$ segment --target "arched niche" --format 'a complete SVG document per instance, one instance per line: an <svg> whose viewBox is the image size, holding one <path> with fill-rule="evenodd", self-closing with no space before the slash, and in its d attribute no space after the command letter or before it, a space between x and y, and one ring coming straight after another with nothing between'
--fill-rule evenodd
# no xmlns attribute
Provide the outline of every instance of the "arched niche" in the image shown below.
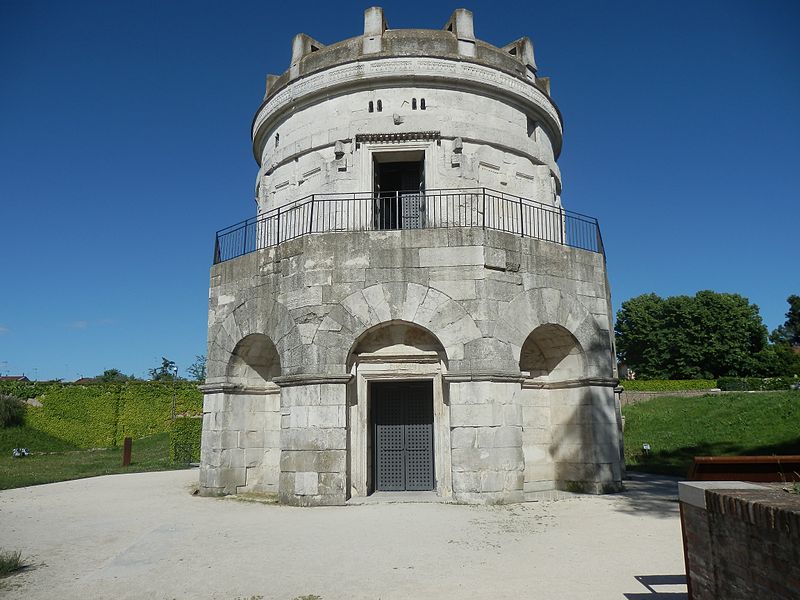
<svg viewBox="0 0 800 600"><path fill-rule="evenodd" d="M256 333L245 336L236 345L231 355L226 372L228 382L248 387L257 387L271 381L281 373L280 357L274 344L268 336Z"/></svg>
<svg viewBox="0 0 800 600"><path fill-rule="evenodd" d="M391 321L373 327L364 332L356 339L349 354L348 363L348 368L352 368L355 362L381 362L385 363L408 362L439 362L446 365L446 355L443 345L430 331L418 325L403 321Z"/></svg>
<svg viewBox="0 0 800 600"><path fill-rule="evenodd" d="M520 355L520 371L529 378L545 378L549 381L562 381L579 379L585 376L585 359L583 350L575 336L562 326L554 324L545 324L536 328L529 334L522 347Z"/></svg>

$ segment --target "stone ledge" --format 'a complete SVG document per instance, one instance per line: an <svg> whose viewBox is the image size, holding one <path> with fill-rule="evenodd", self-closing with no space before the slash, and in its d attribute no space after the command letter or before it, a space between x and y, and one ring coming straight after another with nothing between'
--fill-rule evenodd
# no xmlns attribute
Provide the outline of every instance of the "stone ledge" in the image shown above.
<svg viewBox="0 0 800 600"><path fill-rule="evenodd" d="M277 385L257 386L246 386L230 383L213 383L209 384L198 385L198 389L205 394L225 393L228 394L253 395L267 395L278 394L280 390Z"/></svg>
<svg viewBox="0 0 800 600"><path fill-rule="evenodd" d="M286 387L302 385L325 384L348 384L353 376L349 374L343 375L321 374L299 374L297 375L289 375L277 377L273 380L279 387Z"/></svg>
<svg viewBox="0 0 800 600"><path fill-rule="evenodd" d="M448 382L453 383L476 381L509 382L520 382L524 379L520 373L496 371L483 371L461 372L455 371L449 373L443 374L443 379Z"/></svg>
<svg viewBox="0 0 800 600"><path fill-rule="evenodd" d="M564 389L591 386L602 387L616 387L618 383L618 379L614 378L585 378L570 380L548 382L550 381L538 381L534 379L525 378L522 384L522 388L537 389Z"/></svg>
<svg viewBox="0 0 800 600"><path fill-rule="evenodd" d="M718 490L768 490L767 487L751 483L738 481L687 481L678 483L679 493L679 500L684 503L703 509L707 509L707 491Z"/></svg>

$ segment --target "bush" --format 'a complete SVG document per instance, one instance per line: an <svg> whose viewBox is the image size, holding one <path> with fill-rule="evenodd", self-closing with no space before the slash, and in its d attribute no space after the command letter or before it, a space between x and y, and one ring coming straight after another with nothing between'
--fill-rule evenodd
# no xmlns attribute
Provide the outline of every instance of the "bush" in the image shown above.
<svg viewBox="0 0 800 600"><path fill-rule="evenodd" d="M24 401L14 396L4 394L0 394L0 427L14 426L22 424L24 420L26 405Z"/></svg>
<svg viewBox="0 0 800 600"><path fill-rule="evenodd" d="M2 551L0 554L0 577L4 577L16 571L20 570L25 566L22 560L22 556L20 551Z"/></svg>
<svg viewBox="0 0 800 600"><path fill-rule="evenodd" d="M799 381L796 377L786 376L784 377L758 378L722 377L717 382L717 386L724 391L769 391L790 390L791 386Z"/></svg>
<svg viewBox="0 0 800 600"><path fill-rule="evenodd" d="M708 380L702 379L700 380L624 380L620 381L620 385L627 391L657 391L655 392L670 391L703 390L717 388L717 382L713 380Z"/></svg>
<svg viewBox="0 0 800 600"><path fill-rule="evenodd" d="M182 463L199 462L200 458L200 451L202 424L202 417L183 417L173 420L170 432L170 440L169 444L170 454L170 459L176 463Z"/></svg>
<svg viewBox="0 0 800 600"><path fill-rule="evenodd" d="M117 383L92 383L83 385L55 382L0 382L0 392L24 398L36 398L42 403L41 407L27 406L25 418L26 426L80 448L112 447L121 445L125 437L139 438L169 431L172 420L171 413L174 396L177 414L202 414L202 396L195 383L182 381L171 383L137 381Z"/></svg>

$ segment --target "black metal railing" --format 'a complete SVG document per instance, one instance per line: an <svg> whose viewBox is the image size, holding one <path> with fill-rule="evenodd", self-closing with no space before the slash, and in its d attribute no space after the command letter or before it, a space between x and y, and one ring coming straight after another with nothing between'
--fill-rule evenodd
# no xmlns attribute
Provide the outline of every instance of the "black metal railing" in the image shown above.
<svg viewBox="0 0 800 600"><path fill-rule="evenodd" d="M501 231L604 254L598 222L595 218L486 188L452 190L432 190L416 192L317 194L309 196L218 231L215 238L214 264L222 262L308 234L351 231L476 227Z"/></svg>

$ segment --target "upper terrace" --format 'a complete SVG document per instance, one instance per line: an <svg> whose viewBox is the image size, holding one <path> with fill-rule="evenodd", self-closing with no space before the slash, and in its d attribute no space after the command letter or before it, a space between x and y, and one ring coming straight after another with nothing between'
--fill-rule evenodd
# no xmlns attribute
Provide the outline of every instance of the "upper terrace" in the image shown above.
<svg viewBox="0 0 800 600"><path fill-rule="evenodd" d="M215 235L214 264L229 260L303 236L332 232L373 231L467 227L496 230L602 254L604 249L597 219L578 213L485 188L451 190L430 190L418 192L315 194L220 230Z"/></svg>

